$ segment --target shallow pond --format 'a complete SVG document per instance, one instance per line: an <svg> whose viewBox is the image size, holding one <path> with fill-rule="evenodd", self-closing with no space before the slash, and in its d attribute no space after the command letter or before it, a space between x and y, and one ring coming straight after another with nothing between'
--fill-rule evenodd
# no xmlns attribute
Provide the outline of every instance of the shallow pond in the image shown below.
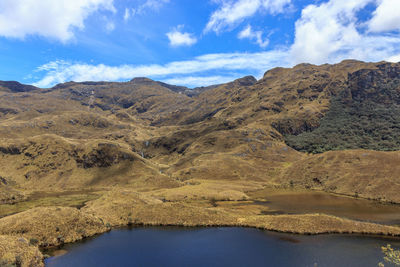
<svg viewBox="0 0 400 267"><path fill-rule="evenodd" d="M97 237L78 243L65 246L66 254L46 259L46 266L83 266L87 267L94 266L225 266L336 266L377 266L383 257L380 247L389 243L396 248L400 247L400 239L387 239L361 236L339 235L329 235L307 236L277 233L248 228L194 228L172 227L144 227L140 228L114 230Z"/></svg>
<svg viewBox="0 0 400 267"><path fill-rule="evenodd" d="M267 189L261 191L253 192L250 197L265 199L265 201L256 201L255 204L263 205L269 208L271 214L289 214L322 213L358 220L374 222L395 225L400 225L400 205L389 204L385 204L375 201L336 195L324 192L308 191L298 191L285 190Z"/></svg>

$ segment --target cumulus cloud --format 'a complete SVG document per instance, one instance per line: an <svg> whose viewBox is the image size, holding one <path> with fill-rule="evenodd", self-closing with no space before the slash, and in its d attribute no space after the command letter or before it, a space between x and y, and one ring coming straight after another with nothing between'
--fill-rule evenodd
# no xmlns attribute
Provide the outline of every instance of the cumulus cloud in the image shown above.
<svg viewBox="0 0 400 267"><path fill-rule="evenodd" d="M246 18L251 17L259 11L265 11L269 13L274 15L279 13L283 13L285 9L291 4L291 0L242 0L234 1L223 0L221 3L221 7L212 14L205 28L204 32L214 31L218 33L224 30L232 28L236 26L240 23Z"/></svg>
<svg viewBox="0 0 400 267"><path fill-rule="evenodd" d="M285 61L287 56L287 51L274 50L274 51L254 53L231 53L209 54L196 57L192 60L182 61L176 61L163 65L154 64L152 65L142 65L136 66L132 65L110 66L102 64L94 65L83 63L75 63L64 61L53 61L39 67L36 72L44 72L44 77L39 81L34 84L39 87L50 87L58 83L69 81L111 81L124 80L143 76L166 80L174 78L177 84L189 84L189 77L206 77L206 72L211 71L214 73L213 83L219 83L238 78L243 74L247 75L251 73L256 76L260 76L266 70L278 65L286 65ZM201 83L199 84L192 80L194 86L209 85ZM232 71L239 74L233 76L230 74ZM219 72L225 75L214 75ZM184 82L180 83L177 77ZM203 82L207 81L203 78ZM197 79L198 83L201 80ZM214 78L219 77L219 79Z"/></svg>
<svg viewBox="0 0 400 267"><path fill-rule="evenodd" d="M95 65L80 62L54 61L40 67L36 70L44 77L34 84L40 87L49 87L59 83L72 80L77 81L85 81L92 80L121 81L140 76L145 76L170 83L191 86L203 86L211 84L223 83L245 75L251 74L259 78L265 70L278 66L288 67L298 63L306 62L315 64L336 63L344 59L352 58L367 61L377 61L386 60L394 62L400 61L400 34L393 21L400 17L385 7L390 0L328 0L309 5L302 10L300 18L295 22L294 43L258 53L230 53L208 54L184 61L174 61L166 64L109 66L102 64ZM266 2L268 7L279 2L267 1L239 0L235 2L224 0L217 0L222 6L220 11L227 7L235 8L246 2L257 4L248 6L240 16L234 13L230 19L228 15L230 9L226 11L228 19L218 19L214 16L214 23L209 30L221 30L240 21L261 9L266 10L270 13L283 12L290 1L281 1L280 10L277 6L269 10L262 5ZM251 26L247 26L238 34L238 38L251 40L261 46L267 46L268 41L263 35L261 31L255 31ZM194 41L189 41L194 37L182 30L183 26L178 27L169 33L171 45L188 45ZM365 17L365 11L370 11L372 6L376 8L369 15ZM174 37L173 32L179 33Z"/></svg>
<svg viewBox="0 0 400 267"><path fill-rule="evenodd" d="M183 28L183 25L179 25L179 26L175 28L170 32L169 32L166 34L170 42L170 45L173 46L190 46L196 43L198 39L191 34L192 33L182 32Z"/></svg>
<svg viewBox="0 0 400 267"><path fill-rule="evenodd" d="M369 27L370 31L375 32L380 32L396 30L399 31L400 29L400 0L380 0L377 9L373 12L373 16L369 23Z"/></svg>
<svg viewBox="0 0 400 267"><path fill-rule="evenodd" d="M357 15L367 4L376 2L373 0L331 0L319 5L309 5L302 10L301 17L295 24L295 41L291 48L291 57L293 63L307 62L317 64L337 62L344 59L351 58L370 61L379 61L384 59L388 59L393 55L400 53L400 36L395 34L380 34L382 35L371 34L361 28L367 23L360 21ZM383 0L375 13L376 18L379 9L386 0Z"/></svg>
<svg viewBox="0 0 400 267"><path fill-rule="evenodd" d="M58 40L65 42L73 38L75 29L84 29L84 21L89 15L99 10L107 10L113 12L117 12L113 4L113 0L81 0L77 1L65 0L39 0L2 0L0 3L0 36L14 38L23 38L29 35L37 35Z"/></svg>
<svg viewBox="0 0 400 267"><path fill-rule="evenodd" d="M251 26L249 24L248 26L244 28L240 33L239 31L238 38L241 39L248 39L252 40L262 48L268 47L269 41L267 38L263 39L262 35L263 35L262 31L253 31Z"/></svg>

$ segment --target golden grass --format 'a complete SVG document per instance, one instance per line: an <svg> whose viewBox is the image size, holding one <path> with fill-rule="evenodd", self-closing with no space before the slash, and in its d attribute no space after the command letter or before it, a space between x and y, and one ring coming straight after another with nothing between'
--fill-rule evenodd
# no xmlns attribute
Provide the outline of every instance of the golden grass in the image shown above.
<svg viewBox="0 0 400 267"><path fill-rule="evenodd" d="M2 217L20 212L37 207L59 206L72 207L81 207L87 202L96 199L101 196L98 194L80 194L62 195L58 196L51 196L39 198L18 202L14 204L0 204L0 217Z"/></svg>
<svg viewBox="0 0 400 267"><path fill-rule="evenodd" d="M153 192L139 192L125 188L115 188L97 199L87 202L85 206L79 210L75 208L65 207L38 207L0 219L0 234L37 240L39 246L46 247L57 246L107 231L113 227L128 225L163 225L186 226L231 226L252 227L274 231L304 234L343 233L372 234L393 236L400 236L400 227L382 225L351 220L323 214L271 215L263 215L263 211L268 211L269 208L254 204L250 201L219 201L212 199L205 199L165 200ZM14 250L10 250L11 255L16 255Z"/></svg>
<svg viewBox="0 0 400 267"><path fill-rule="evenodd" d="M13 204L0 205L0 216L17 213L0 219L0 234L36 238L41 246L51 246L74 241L109 230L109 226L132 224L201 226L212 225L226 225L243 226L298 233L350 233L399 234L399 228L353 221L321 214L287 215L264 215L272 210L249 201L265 197L253 192L266 186L291 187L296 190L313 189L400 203L400 152L378 152L361 150L328 152L320 155L309 155L295 151L284 144L283 137L273 126L278 124L290 131L299 131L306 125L317 126L321 117L328 111L331 96L345 89L348 73L364 68L377 68L377 64L352 61L345 61L339 64L318 66L302 64L291 69L279 68L268 71L260 81L250 86L243 86L243 80L239 80L204 91L198 96L190 97L175 92L153 81L141 79L126 83L102 83L95 85L70 83L45 93L1 93L1 105L15 110L16 114L0 114L0 202L12 200ZM95 94L94 105L88 108L88 94L93 90ZM52 194L29 198L29 193L45 191ZM94 191L108 192L103 195L90 193ZM81 210L73 208L85 204ZM89 190L80 193L75 190Z"/></svg>
<svg viewBox="0 0 400 267"><path fill-rule="evenodd" d="M101 220L88 214L82 212L76 208L62 207L38 207L13 215L8 216L0 219L0 233L4 235L22 236L28 239L33 238L38 239L38 246L45 247L57 246L64 243L68 243L80 240L83 238L107 231L108 229Z"/></svg>
<svg viewBox="0 0 400 267"><path fill-rule="evenodd" d="M239 213L235 206L223 205L214 207L211 203L206 201L200 202L164 202L152 197L145 193L140 193L132 191L115 189L96 200L90 202L81 210L94 215L114 226L130 224L163 225L202 226L224 225L254 227L277 231L296 233L318 234L323 233L350 233L394 235L400 235L400 228L396 227L356 221L323 214L273 215L255 215L253 214L260 211L254 206L247 210L242 208Z"/></svg>
<svg viewBox="0 0 400 267"><path fill-rule="evenodd" d="M0 266L5 266L9 265L11 266L34 267L40 267L44 266L43 260L43 256L36 245L31 245L28 239L21 237L10 236L0 235Z"/></svg>

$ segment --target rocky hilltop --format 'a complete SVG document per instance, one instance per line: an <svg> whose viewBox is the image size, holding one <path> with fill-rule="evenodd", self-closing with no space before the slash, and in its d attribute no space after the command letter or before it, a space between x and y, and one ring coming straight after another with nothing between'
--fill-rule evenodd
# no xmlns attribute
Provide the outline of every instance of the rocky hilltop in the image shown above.
<svg viewBox="0 0 400 267"><path fill-rule="evenodd" d="M62 239L52 239L36 229L14 230L11 223L23 210L25 221L52 212L52 206L65 206L82 209L67 214L84 213L93 222L87 229L103 231L112 226L131 223L204 225L233 224L256 226L265 225L279 217L249 218L253 211L233 216L231 211L215 207L214 202L221 200L240 201L249 200L249 192L268 187L318 190L400 204L400 63L396 64L384 62L374 63L347 60L335 65L321 65L301 64L291 68L277 68L270 70L259 80L249 76L224 84L193 89L171 85L145 78L136 78L128 82L67 82L48 89L42 89L13 82L0 82L0 216L0 235L22 235L26 238L36 238L40 246L59 245ZM89 235L83 226L78 235L75 231L62 238L71 242ZM129 212L117 208L127 206L136 208ZM337 227L326 231L354 231ZM312 224L302 232L311 232ZM174 211L183 213L173 217ZM200 218L193 215L194 209Z"/></svg>

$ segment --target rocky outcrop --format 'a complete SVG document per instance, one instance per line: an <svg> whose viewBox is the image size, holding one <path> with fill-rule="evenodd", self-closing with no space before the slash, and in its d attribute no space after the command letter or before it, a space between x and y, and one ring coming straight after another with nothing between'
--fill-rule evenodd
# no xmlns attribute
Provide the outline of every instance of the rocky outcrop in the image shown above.
<svg viewBox="0 0 400 267"><path fill-rule="evenodd" d="M400 66L389 63L378 64L376 69L363 69L349 74L348 82L352 100L360 102L367 101L371 101L386 105L395 104L400 105Z"/></svg>

